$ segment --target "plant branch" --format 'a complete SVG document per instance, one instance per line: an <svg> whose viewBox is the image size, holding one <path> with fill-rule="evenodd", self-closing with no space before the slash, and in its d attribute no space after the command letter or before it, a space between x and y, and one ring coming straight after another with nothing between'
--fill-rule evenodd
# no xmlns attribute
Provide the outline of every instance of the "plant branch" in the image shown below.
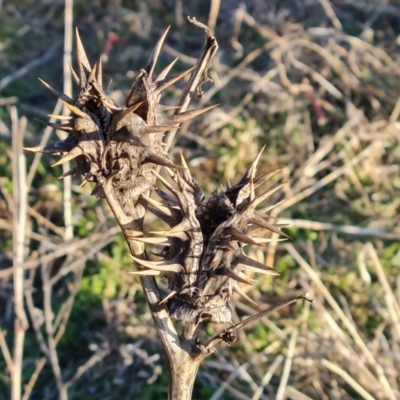
<svg viewBox="0 0 400 400"><path fill-rule="evenodd" d="M169 381L169 399L190 399L195 378L202 358L197 355L193 356L196 352L194 341L180 338L172 322L166 304L160 304L162 298L155 280L153 276L139 276L145 294L166 355ZM123 233L132 255L141 259L146 260L144 244L134 239L143 236L143 220L147 205L147 201L141 198L134 204L126 204L122 206L115 196L111 179L102 178L101 183L107 201ZM209 81L207 70L218 48L215 37L211 36L209 29L194 18L189 18L190 22L204 29L207 37L206 44L200 57L182 94L176 114L186 110L196 90L199 96L203 95L201 88L202 83ZM166 149L168 149L178 128L167 133L164 141ZM139 271L143 270L139 263L137 266Z"/></svg>
<svg viewBox="0 0 400 400"><path fill-rule="evenodd" d="M305 300L310 302L314 302L310 298L309 300L307 292L306 294L299 296L293 298L282 302L258 313L236 324L225 330L221 333L215 335L208 341L206 345L202 346L203 351L210 352L219 342L226 342L230 346L236 339L236 332L244 328L248 325L264 317L266 317L279 310L289 305L294 303L298 300Z"/></svg>
<svg viewBox="0 0 400 400"><path fill-rule="evenodd" d="M14 346L12 376L12 400L20 400L21 396L23 355L25 334L28 324L27 318L24 309L24 275L23 264L25 253L25 237L27 198L27 193L25 183L26 176L25 159L22 149L23 138L26 127L27 120L23 116L19 121L16 107L12 106L10 112L12 123L12 139L13 157L12 161L13 179L13 237L14 241L13 248L14 295L14 310L15 314L14 327Z"/></svg>

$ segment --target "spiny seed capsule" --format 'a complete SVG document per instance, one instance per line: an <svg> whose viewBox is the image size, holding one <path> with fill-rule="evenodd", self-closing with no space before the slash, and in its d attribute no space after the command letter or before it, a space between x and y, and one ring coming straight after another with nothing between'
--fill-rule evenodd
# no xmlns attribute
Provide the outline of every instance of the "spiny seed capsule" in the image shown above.
<svg viewBox="0 0 400 400"><path fill-rule="evenodd" d="M178 128L180 123L210 110L213 106L168 115L164 112L171 108L159 104L163 91L192 71L193 67L172 77L166 77L176 61L167 66L154 80L153 76L156 63L168 31L168 28L158 42L150 58L133 83L124 106L118 106L103 89L102 66L101 61L91 67L77 30L76 40L78 67L78 73L72 70L73 77L78 86L79 92L76 98L72 99L41 80L44 85L65 104L72 114L68 117L53 115L51 117L62 120L61 124L48 123L50 126L68 133L68 137L64 140L50 145L26 148L31 151L48 153L62 157L53 166L60 165L72 160L76 166L62 176L81 174L84 178L84 182L96 182L93 194L99 197L104 197L103 189L99 183L103 178L113 180L114 195L117 199L126 202L153 188L156 178L151 171L157 166L176 167L169 158L162 139L168 131Z"/></svg>
<svg viewBox="0 0 400 400"><path fill-rule="evenodd" d="M261 153L260 152L242 179L235 185L221 192L215 192L208 199L204 196L198 184L190 174L187 165L182 156L183 173L179 173L166 168L174 184L154 172L169 193L158 190L161 202L145 197L148 202L148 210L164 221L170 226L170 230L153 232L163 236L137 239L143 242L160 248L161 261L146 261L132 258L148 270L140 271L140 275L162 275L166 278L170 292L163 301L168 306L172 318L196 324L206 319L218 322L232 322L230 300L234 292L255 304L240 287L238 283L251 284L256 282L245 275L246 270L271 275L278 275L276 270L250 258L243 251L244 245L259 245L273 240L263 236L266 231L276 233L285 238L290 238L279 229L283 226L270 221L270 217L264 213L274 207L259 210L255 208L288 182L280 184L258 196L255 195L255 188L276 174L280 169L255 177L256 169Z"/></svg>

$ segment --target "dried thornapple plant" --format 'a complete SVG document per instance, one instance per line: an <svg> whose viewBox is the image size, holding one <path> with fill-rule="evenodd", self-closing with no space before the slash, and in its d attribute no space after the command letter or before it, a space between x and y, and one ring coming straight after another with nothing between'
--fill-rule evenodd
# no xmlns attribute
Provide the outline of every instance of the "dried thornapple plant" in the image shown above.
<svg viewBox="0 0 400 400"><path fill-rule="evenodd" d="M256 197L254 190L280 170L256 176L260 153L241 180L235 185L205 198L198 182L192 178L183 156L178 167L169 157L167 152L180 123L210 110L213 106L191 111L186 110L193 94L202 95L201 84L208 80L207 69L218 47L216 39L210 33L207 27L193 19L188 20L206 32L206 45L195 67L175 76L167 77L174 62L154 77L155 66L168 29L158 42L146 66L142 69L134 82L123 106L118 106L103 89L101 62L91 67L77 31L76 38L78 73L72 72L79 89L78 97L71 99L43 82L46 87L60 99L71 112L70 117L52 116L60 119L62 123L50 125L69 134L66 139L51 145L29 148L30 151L48 153L62 158L53 165L59 165L71 160L75 161L75 167L63 176L81 174L86 182L94 182L93 195L106 199L124 235L138 270L133 273L139 276L165 351L169 381L169 399L190 400L195 378L201 362L220 341L230 345L236 338L235 333L246 325L306 296L299 296L265 310L237 324L232 323L231 299L234 292L255 304L238 284L254 284L254 280L245 275L246 271L277 275L275 270L246 256L243 250L245 245L260 245L272 240L265 236L265 232L275 233L284 238L289 238L266 213L275 206L258 209L259 205L281 187L285 182ZM177 107L167 107L159 104L163 90L188 74L190 78ZM143 237L143 220L146 210L170 225L169 231L157 232L158 237ZM229 328L209 339L208 343L201 343L196 334L199 324L205 320L230 324ZM154 277L158 275L166 277L169 292L163 299ZM169 192L156 189L161 201L150 198L150 192L154 189L157 178ZM145 250L146 244L158 248L158 260L150 260ZM160 166L168 173L168 180L159 174ZM178 332L173 322L178 320L183 328ZM174 114L168 114L169 109L176 109Z"/></svg>

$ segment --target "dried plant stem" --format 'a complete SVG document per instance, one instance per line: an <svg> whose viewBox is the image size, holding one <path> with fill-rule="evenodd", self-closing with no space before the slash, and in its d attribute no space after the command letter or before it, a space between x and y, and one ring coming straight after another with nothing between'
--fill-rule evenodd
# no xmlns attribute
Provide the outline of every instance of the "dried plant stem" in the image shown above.
<svg viewBox="0 0 400 400"><path fill-rule="evenodd" d="M36 153L30 167L28 175L26 181L27 188L27 192L29 192L38 167L43 154L44 153ZM53 130L52 126L47 126L45 130L41 139L40 145L45 145L48 141ZM58 100L52 114L55 115L59 114L62 108L62 101ZM51 118L49 122L56 122L56 118Z"/></svg>
<svg viewBox="0 0 400 400"><path fill-rule="evenodd" d="M160 293L154 278L150 276L140 276L140 280L156 326L158 330L166 358L168 379L169 381L169 399L174 400L190 400L196 375L202 359L198 358L192 357L194 343L190 342L184 344L176 331L165 305L159 305L161 298ZM104 182L103 186L107 201L124 235L129 247L131 254L144 259L145 257L143 243L135 241L135 237L142 237L142 225L145 208L139 201L135 207L131 207L131 217L125 214L113 193L111 179ZM137 269L141 269L140 264Z"/></svg>
<svg viewBox="0 0 400 400"><path fill-rule="evenodd" d="M174 354L174 357L167 362L169 385L168 399L173 400L188 400L192 399L192 393L194 384L202 359L203 358L193 358L185 352L181 350L179 353Z"/></svg>
<svg viewBox="0 0 400 400"><path fill-rule="evenodd" d="M316 272L297 251L292 244L286 244L285 247L295 260L307 273L310 278L315 284L337 315L363 354L366 360L372 367L375 370L377 377L385 392L386 397L390 399L396 399L396 396L390 384L383 368L378 362L367 346L354 325L352 323L332 296L324 285Z"/></svg>
<svg viewBox="0 0 400 400"><path fill-rule="evenodd" d="M169 399L180 400L191 399L194 382L201 362L204 357L196 346L193 339L188 340L180 337L176 331L165 305L160 305L161 296L154 278L150 276L139 276L145 294L166 355L169 384ZM104 179L102 185L108 203L124 235L132 255L142 259L146 259L143 243L138 242L135 237L143 237L143 220L146 208L146 202L141 199L134 205L123 205L130 210L126 214L121 205L115 197L111 179ZM209 65L218 47L216 40L210 33L207 27L193 19L188 20L206 31L207 42L180 100L178 113L186 110L195 92L200 88L202 83L208 80L206 73ZM171 144L177 129L167 133L164 141L167 147ZM142 267L138 266L139 272Z"/></svg>
<svg viewBox="0 0 400 400"><path fill-rule="evenodd" d="M212 35L214 35L214 31L216 24L220 8L220 0L212 0L211 2L209 15L208 26Z"/></svg>
<svg viewBox="0 0 400 400"><path fill-rule="evenodd" d="M13 361L8 347L5 339L5 335L3 331L0 330L0 348L2 352L4 358L8 369L11 375L13 374Z"/></svg>
<svg viewBox="0 0 400 400"><path fill-rule="evenodd" d="M26 118L18 119L17 109L12 105L10 112L12 123L12 136L13 158L12 163L14 188L13 189L13 261L14 283L14 309L15 311L13 365L11 378L12 380L12 390L11 394L12 400L20 400L21 396L22 378L22 366L25 334L28 324L24 309L24 272L23 268L25 240L25 236L27 197L25 182L26 175L25 166L25 158L22 149L23 137L27 122Z"/></svg>
<svg viewBox="0 0 400 400"><path fill-rule="evenodd" d="M336 374L343 378L361 397L367 400L372 400L375 398L372 396L359 384L345 371L337 365L325 359L324 358L321 362L322 365Z"/></svg>
<svg viewBox="0 0 400 400"><path fill-rule="evenodd" d="M292 365L298 333L298 329L294 329L292 333L291 338L289 343L288 352L281 379L278 391L276 395L276 399L279 400L286 398L285 393L290 372Z"/></svg>
<svg viewBox="0 0 400 400"><path fill-rule="evenodd" d="M22 398L22 400L29 400L30 396L31 393L39 375L46 363L46 357L42 357L37 363L34 371L27 385L26 385L24 394Z"/></svg>
<svg viewBox="0 0 400 400"><path fill-rule="evenodd" d="M44 301L44 309L45 325L47 334L48 350L48 355L51 365L53 369L53 373L56 380L59 393L60 400L66 400L68 399L66 388L64 387L62 378L61 371L58 359L58 355L56 349L56 342L54 336L53 313L51 303L52 303L51 298L52 287L50 283L50 264L43 264L41 270L41 274L43 283Z"/></svg>
<svg viewBox="0 0 400 400"><path fill-rule="evenodd" d="M202 28L205 30L207 42L199 59L197 62L196 66L191 75L188 83L185 88L179 103L179 107L176 111L177 114L186 110L197 88L199 97L203 97L204 93L201 92L201 85L209 79L206 74L209 66L214 56L218 49L218 45L215 37L211 35L210 31L205 25L200 23L194 18L187 17L189 21L197 26ZM165 142L168 149L171 144L178 129L174 129L168 133L165 138Z"/></svg>
<svg viewBox="0 0 400 400"><path fill-rule="evenodd" d="M335 14L331 4L329 0L319 0L319 2L323 8L325 12L329 18L336 29L340 31L343 30L342 26L339 20Z"/></svg>
<svg viewBox="0 0 400 400"><path fill-rule="evenodd" d="M64 93L71 98L72 94L72 82L71 69L68 67L72 60L73 26L73 0L65 0L65 13L64 24L65 28L64 39L64 60L63 64L64 76ZM73 238L72 213L72 176L68 176L63 180L64 186L63 194L64 198L64 210L65 232L65 240L69 240ZM70 168L69 162L63 164L63 173L66 173ZM69 115L69 110L64 106L63 111L63 115Z"/></svg>

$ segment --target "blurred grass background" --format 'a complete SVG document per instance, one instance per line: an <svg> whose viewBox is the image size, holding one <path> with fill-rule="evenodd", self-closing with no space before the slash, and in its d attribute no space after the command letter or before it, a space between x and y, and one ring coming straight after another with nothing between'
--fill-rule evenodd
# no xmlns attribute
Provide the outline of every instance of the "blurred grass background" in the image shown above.
<svg viewBox="0 0 400 400"><path fill-rule="evenodd" d="M227 182L236 182L265 144L259 173L281 166L285 168L275 181L294 179L270 202L288 199L272 212L287 224L292 241L252 250L252 256L278 269L282 276L272 279L261 277L257 286L245 289L264 308L280 299L308 291L317 302L312 306L299 303L246 330L232 348L218 347L218 353L204 361L195 386L194 399L400 399L400 122L399 80L400 10L399 1L313 0L279 1L194 0L102 1L74 1L73 16L92 64L102 57L105 81L112 79L111 96L120 104L164 29L172 25L158 66L159 70L177 56L176 73L194 64L203 47L203 35L186 21L187 14L212 25L220 47L209 74L215 82L205 85L206 96L192 103L192 107L221 102L221 106L181 128L171 153L175 157L182 150L196 179L208 194ZM26 306L30 324L24 344L23 385L33 384L29 399L57 399L59 382L68 383L69 399L166 399L166 379L160 344L138 280L127 274L133 267L126 255L126 246L105 204L90 196L89 186L80 187L81 178L73 178L71 202L74 240L64 243L63 182L56 179L63 171L49 167L55 160L43 155L30 177L24 257ZM12 136L23 129L25 147L38 145L44 133L44 125L57 100L37 81L38 76L62 91L63 82L64 1L0 1L0 322L5 341L11 349L13 341L13 204ZM53 312L59 373L43 354L50 337L45 321ZM4 359L0 358L0 398L10 398L10 375ZM249 305L236 298L235 319L256 312ZM46 309L46 297L42 289L46 275L54 283L50 294L52 309ZM176 104L182 85L164 95L164 104ZM28 174L35 156L25 153ZM222 330L223 326L207 325L208 334ZM148 218L148 231L158 223ZM57 141L57 133L52 131L50 141Z"/></svg>

